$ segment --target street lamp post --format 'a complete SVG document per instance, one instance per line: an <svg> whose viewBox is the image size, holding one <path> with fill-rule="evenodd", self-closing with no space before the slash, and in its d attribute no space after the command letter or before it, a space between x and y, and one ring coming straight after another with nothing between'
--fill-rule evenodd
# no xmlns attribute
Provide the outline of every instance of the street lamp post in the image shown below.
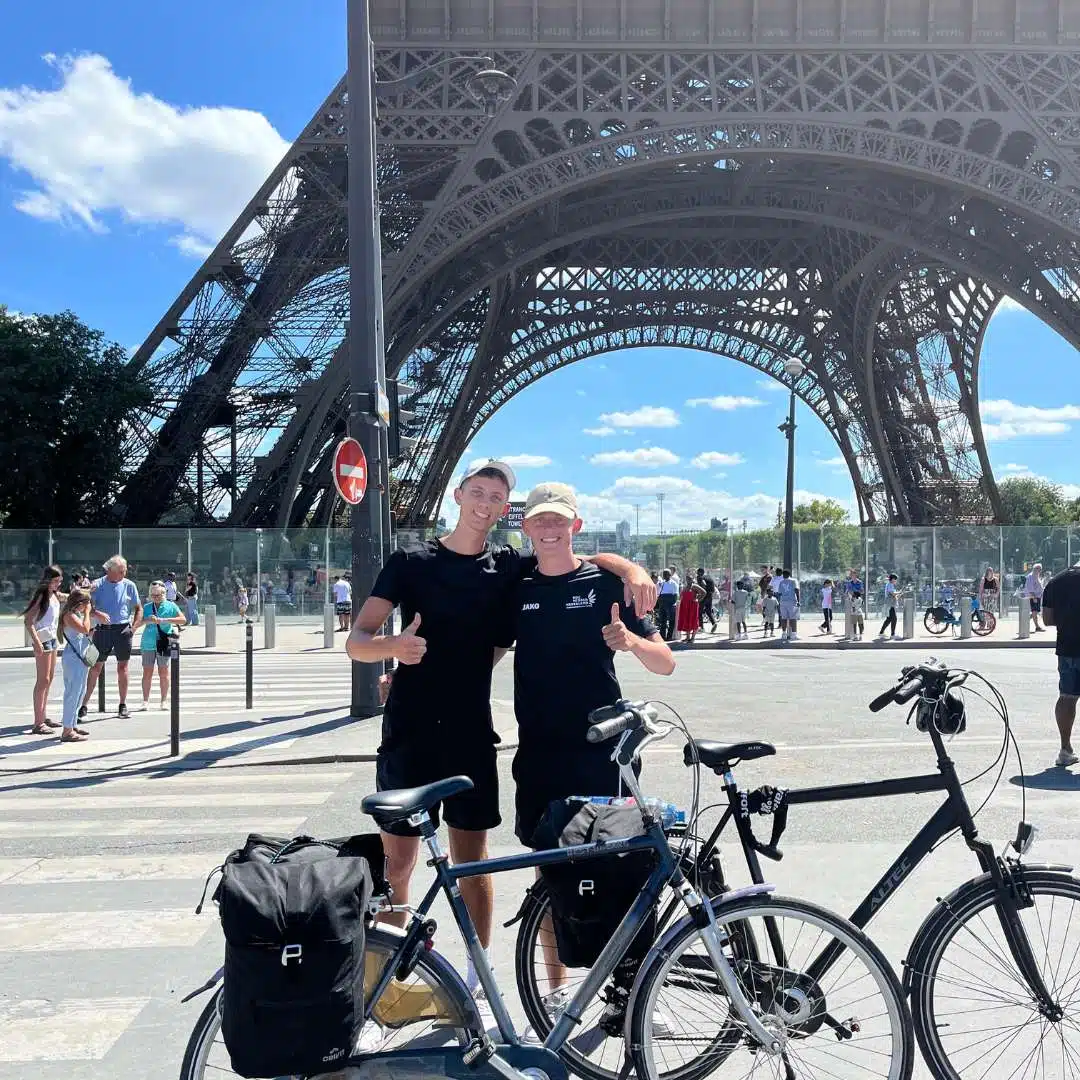
<svg viewBox="0 0 1080 1080"><path fill-rule="evenodd" d="M786 436L788 444L784 534L782 567L791 570L793 561L793 535L795 451L794 437L796 428L795 417L796 396L795 391L795 382L805 369L805 364L797 357L788 357L784 362L784 370L793 380L790 392L788 420L777 428Z"/></svg>
<svg viewBox="0 0 1080 1080"><path fill-rule="evenodd" d="M506 99L517 85L508 74L493 69L490 57L467 56L451 57L408 73L405 77L388 83L376 83L368 0L347 0L348 179L348 232L350 317L346 337L350 379L349 432L362 446L368 469L366 498L352 509L352 585L358 598L370 595L383 560L384 524L388 525L389 467L384 405L386 380L383 334L381 243L376 165L376 89L407 86L433 68L456 62L480 62L489 65L469 78L466 89L474 99L485 106L485 115L494 116L499 99ZM378 665L352 663L351 717L369 717L379 712Z"/></svg>

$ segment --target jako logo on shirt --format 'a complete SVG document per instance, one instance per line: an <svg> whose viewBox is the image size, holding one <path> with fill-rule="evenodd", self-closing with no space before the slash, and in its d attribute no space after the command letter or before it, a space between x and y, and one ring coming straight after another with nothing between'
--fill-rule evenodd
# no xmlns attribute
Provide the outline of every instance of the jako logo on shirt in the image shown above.
<svg viewBox="0 0 1080 1080"><path fill-rule="evenodd" d="M565 606L567 610L574 609L591 608L595 605L596 599L595 590L590 590L586 596L574 596L567 602Z"/></svg>
<svg viewBox="0 0 1080 1080"><path fill-rule="evenodd" d="M540 604L537 602L523 604L521 611L532 611L540 609Z"/></svg>

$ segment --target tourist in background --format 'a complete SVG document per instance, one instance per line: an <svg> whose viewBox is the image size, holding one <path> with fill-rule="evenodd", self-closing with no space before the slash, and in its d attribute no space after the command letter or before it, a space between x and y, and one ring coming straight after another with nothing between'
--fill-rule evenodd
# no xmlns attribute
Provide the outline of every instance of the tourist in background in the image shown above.
<svg viewBox="0 0 1080 1080"><path fill-rule="evenodd" d="M1034 624L1034 632L1043 632L1044 628L1039 622L1042 605L1042 599L1044 591L1044 582L1041 563L1035 563L1026 577L1023 589L1023 594L1028 600L1030 611L1030 616Z"/></svg>
<svg viewBox="0 0 1080 1080"><path fill-rule="evenodd" d="M62 570L56 566L49 566L44 571L42 580L36 588L23 612L24 623L32 644L36 663L36 679L33 691L34 720L32 734L48 734L61 726L46 716L48 697L54 675L58 644L58 632L61 603L59 592L63 579Z"/></svg>
<svg viewBox="0 0 1080 1080"><path fill-rule="evenodd" d="M710 622L711 626L710 632L716 633L716 619L714 609L716 598L716 584L714 578L706 573L704 569L699 567L696 575L697 583L703 591L703 595L699 608L699 620L698 629L703 630L706 617Z"/></svg>
<svg viewBox="0 0 1080 1080"><path fill-rule="evenodd" d="M352 590L351 584L340 575L336 575L332 588L333 599L338 620L338 631L346 631L350 630Z"/></svg>
<svg viewBox="0 0 1080 1080"><path fill-rule="evenodd" d="M1073 748L1071 739L1076 713L1077 701L1080 696L1080 562L1053 577L1046 586L1042 597L1046 624L1057 628L1056 652L1059 678L1059 695L1055 705L1055 719L1060 739L1060 749L1055 762L1059 768L1077 764L1078 757Z"/></svg>
<svg viewBox="0 0 1080 1080"><path fill-rule="evenodd" d="M884 605L886 614L879 633L878 640L886 640L886 630L890 640L894 640L896 636L897 618L896 605L898 601L898 576L891 572L885 585Z"/></svg>
<svg viewBox="0 0 1080 1080"><path fill-rule="evenodd" d="M743 578L736 582L732 597L732 602L735 625L735 641L747 640L748 636L747 625L748 610L752 601L752 594L750 588L745 587L750 578L746 574Z"/></svg>
<svg viewBox="0 0 1080 1080"><path fill-rule="evenodd" d="M706 591L687 573L687 581L680 596L676 627L677 632L683 633L683 644L693 644L700 625L700 606Z"/></svg>
<svg viewBox="0 0 1080 1080"><path fill-rule="evenodd" d="M195 626L199 625L198 600L199 593L197 575L189 571L184 591L184 598L188 625Z"/></svg>
<svg viewBox="0 0 1080 1080"><path fill-rule="evenodd" d="M242 579L238 577L235 583L235 602L239 618L238 622L242 623L246 620L248 608L248 594L247 589Z"/></svg>
<svg viewBox="0 0 1080 1080"><path fill-rule="evenodd" d="M824 634L831 635L832 633L834 584L831 578L826 578L823 583L821 600L823 617L823 622L819 628Z"/></svg>
<svg viewBox="0 0 1080 1080"><path fill-rule="evenodd" d="M88 738L89 732L77 725L77 718L85 709L84 697L91 671L97 670L97 651L87 652L93 644L90 639L94 617L109 622L106 613L91 612L91 593L74 587L66 599L60 613L60 634L65 643L61 663L64 681L64 689L61 742L81 742Z"/></svg>
<svg viewBox="0 0 1080 1080"><path fill-rule="evenodd" d="M763 637L775 637L775 628L779 607L779 602L774 591L770 588L761 602L763 619Z"/></svg>
<svg viewBox="0 0 1080 1080"><path fill-rule="evenodd" d="M148 605L144 609L142 623L144 627L141 639L142 687L142 709L148 711L154 667L158 669L160 688L160 708L164 711L168 698L170 682L169 659L169 638L188 621L176 603L167 599L167 590L162 582L157 581L150 584Z"/></svg>
<svg viewBox="0 0 1080 1080"><path fill-rule="evenodd" d="M178 590L175 571L168 571L164 581L164 585L165 599L173 603L177 601Z"/></svg>
<svg viewBox="0 0 1080 1080"><path fill-rule="evenodd" d="M797 628L801 598L799 584L792 576L790 568L783 568L779 580L774 579L772 587L779 603L779 619L781 632L781 642L798 641Z"/></svg>
<svg viewBox="0 0 1080 1080"><path fill-rule="evenodd" d="M87 704L99 678L103 678L103 668L110 655L115 653L117 662L117 679L119 699L118 714L122 719L129 715L126 703L128 684L128 667L132 647L133 629L141 614L141 603L137 586L127 578L128 562L118 553L106 561L103 567L106 575L92 582L93 616L99 624L93 631L93 643L98 653L98 660L90 670L86 683L85 697L79 712L80 718L86 715Z"/></svg>
<svg viewBox="0 0 1080 1080"><path fill-rule="evenodd" d="M657 588L657 597L656 620L658 631L664 641L671 641L674 635L676 619L676 607L678 600L678 587L672 578L672 572L670 568L664 568L661 573L661 580Z"/></svg>
<svg viewBox="0 0 1080 1080"><path fill-rule="evenodd" d="M1000 593L1000 585L998 577L993 568L988 566L980 581L978 595L980 608L997 613L998 609L998 601Z"/></svg>

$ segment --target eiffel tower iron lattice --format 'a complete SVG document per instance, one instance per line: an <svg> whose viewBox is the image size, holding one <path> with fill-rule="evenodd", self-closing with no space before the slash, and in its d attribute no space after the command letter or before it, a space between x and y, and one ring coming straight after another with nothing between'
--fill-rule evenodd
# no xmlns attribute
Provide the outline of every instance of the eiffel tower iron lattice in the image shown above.
<svg viewBox="0 0 1080 1080"><path fill-rule="evenodd" d="M794 389L832 433L850 469L863 522L910 524L993 520L1001 511L978 414L978 359L987 322L1003 296L1024 305L1076 346L1080 335L1080 5L1054 0L1001 3L888 0L443 0L371 0L379 79L398 79L438 59L483 51L518 81L518 92L491 117L471 99L453 68L424 74L379 105L378 139L387 369L412 385L414 452L394 464L391 497L400 525L428 525L467 442L504 402L552 370L603 351L659 344L680 345L736 359L788 384L782 360L795 354L807 364ZM342 343L348 312L344 79L132 359L152 375L157 398L133 429L127 451L138 466L115 508L122 524L213 520L281 528L331 521L334 511L330 458L347 416L348 373Z"/></svg>

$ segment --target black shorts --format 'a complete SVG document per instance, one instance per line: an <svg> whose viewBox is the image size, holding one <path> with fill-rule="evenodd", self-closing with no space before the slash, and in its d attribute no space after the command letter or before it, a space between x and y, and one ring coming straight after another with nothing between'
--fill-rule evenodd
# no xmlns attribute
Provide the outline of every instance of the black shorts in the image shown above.
<svg viewBox="0 0 1080 1080"><path fill-rule="evenodd" d="M1041 598L1035 597L1029 597L1029 603L1031 614L1038 614L1041 612L1042 604Z"/></svg>
<svg viewBox="0 0 1080 1080"><path fill-rule="evenodd" d="M133 635L129 623L99 625L94 631L92 640L99 653L98 663L104 663L114 653L118 663L127 663L130 659L132 649Z"/></svg>
<svg viewBox="0 0 1080 1080"><path fill-rule="evenodd" d="M469 831L487 831L501 824L495 744L480 743L469 746L426 746L418 748L399 745L379 749L376 767L377 790L413 787L432 783L451 776L466 775L473 781L473 789L448 798L442 808L442 816L449 827ZM384 828L387 833L400 836L419 836L419 830L404 821ZM437 827L440 820L440 804L436 803L430 812L432 821Z"/></svg>

